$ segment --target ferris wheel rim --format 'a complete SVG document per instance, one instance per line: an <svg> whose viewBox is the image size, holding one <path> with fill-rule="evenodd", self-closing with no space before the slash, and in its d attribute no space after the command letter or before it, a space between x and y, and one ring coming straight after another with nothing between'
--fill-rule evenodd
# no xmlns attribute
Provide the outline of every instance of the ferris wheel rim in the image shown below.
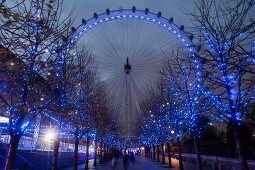
<svg viewBox="0 0 255 170"><path fill-rule="evenodd" d="M94 13L94 16L83 23L76 28L72 29L73 33L72 34L68 40L67 47L67 51L68 51L78 42L80 38L86 34L86 33L95 28L98 26L111 21L125 19L123 20L131 19L147 21L160 26L161 28L165 29L180 41L184 45L188 52L192 54L193 57L197 56L197 52L195 44L192 41L186 32L184 32L184 26L179 27L179 26L174 23L172 18L168 19L166 17L162 16L160 11L158 14L149 11L137 9L133 10L134 6L132 9L119 9L110 11L109 9L106 9L106 12L99 14Z"/></svg>
<svg viewBox="0 0 255 170"><path fill-rule="evenodd" d="M68 40L66 50L69 51L79 40L82 37L86 38L86 34L98 27L112 21L123 20L134 20L142 22L146 21L150 24L159 26L163 30L167 30L166 34L170 35L176 38L176 41L183 45L185 50L190 56L193 60L192 59L192 63L197 66L195 67L198 71L196 73L196 79L199 89L199 85L201 82L200 65L198 58L197 51L196 47L192 40L186 32L184 32L184 27L182 26L180 27L175 24L172 19L168 19L165 17L161 16L161 13L158 14L144 10L139 10L135 9L135 11L132 9L119 9L117 10L109 11L99 14L95 13L93 17L86 21L83 19L83 23L76 28L72 29L73 33Z"/></svg>

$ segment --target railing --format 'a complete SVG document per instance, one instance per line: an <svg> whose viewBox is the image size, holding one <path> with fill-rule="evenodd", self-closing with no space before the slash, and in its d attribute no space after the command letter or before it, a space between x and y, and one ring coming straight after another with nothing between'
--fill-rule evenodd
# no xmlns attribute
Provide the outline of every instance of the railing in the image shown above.
<svg viewBox="0 0 255 170"><path fill-rule="evenodd" d="M235 158L219 157L217 156L201 155L201 158L204 164L210 164L212 165L214 169L224 169L227 167L231 167L231 169L238 169L239 165L239 159ZM187 159L186 161L189 161L190 158L190 161L195 161L197 158L196 154L184 153L182 153L182 156L184 160ZM255 169L255 160L248 160L247 162L249 166L251 169ZM176 153L175 156L175 157L179 157ZM217 167L217 168L215 167L216 165ZM223 168L224 166L225 168Z"/></svg>
<svg viewBox="0 0 255 170"><path fill-rule="evenodd" d="M3 170L6 163L8 154L9 146L1 141L0 140L0 144L1 148L3 148L5 152L5 156L1 155L0 156L3 160L3 164L1 168L0 166L0 170ZM24 161L24 166L30 165L31 167L35 167L32 163L27 160L18 153L16 153L16 157L17 156Z"/></svg>
<svg viewBox="0 0 255 170"><path fill-rule="evenodd" d="M0 158L1 158L3 163L0 167L0 170L3 170L6 162L8 151L8 146L5 145L7 144L2 143L1 139L0 142L0 148L6 149L3 151L5 151L5 155L1 155L0 153Z"/></svg>
<svg viewBox="0 0 255 170"><path fill-rule="evenodd" d="M209 166L215 169L221 170L222 169L238 169L239 165L240 166L238 158L223 157L206 155L201 155L202 163L203 161L203 166ZM182 153L183 162L194 163L197 161L197 157L196 154L188 153ZM248 160L247 162L250 169L255 169L255 160ZM174 158L179 159L179 155L175 153L176 154L171 154L171 157ZM149 155L148 152L146 156L152 158L153 153L151 152ZM168 160L168 155L169 154L165 153L165 160ZM160 161L162 161L162 151L159 156L160 156ZM158 159L157 156L158 156L156 151L155 154L156 161Z"/></svg>

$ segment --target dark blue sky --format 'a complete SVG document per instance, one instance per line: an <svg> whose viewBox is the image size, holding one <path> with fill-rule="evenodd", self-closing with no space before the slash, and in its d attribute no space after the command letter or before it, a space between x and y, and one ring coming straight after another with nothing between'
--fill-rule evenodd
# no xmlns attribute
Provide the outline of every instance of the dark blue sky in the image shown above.
<svg viewBox="0 0 255 170"><path fill-rule="evenodd" d="M192 4L191 0L65 0L64 2L66 11L68 11L73 7L75 7L74 15L76 16L76 21L75 19L74 25L79 25L81 21L82 18L87 19L91 18L94 12L99 13L97 14L105 12L105 9L108 8L112 10L118 9L119 7L126 8L130 8L135 5L137 9L141 9L150 8L148 9L152 12L158 13L156 12L161 11L163 16L167 18L173 17L175 21L176 24L181 25L190 25L190 23L187 15L185 15L183 11L192 10Z"/></svg>

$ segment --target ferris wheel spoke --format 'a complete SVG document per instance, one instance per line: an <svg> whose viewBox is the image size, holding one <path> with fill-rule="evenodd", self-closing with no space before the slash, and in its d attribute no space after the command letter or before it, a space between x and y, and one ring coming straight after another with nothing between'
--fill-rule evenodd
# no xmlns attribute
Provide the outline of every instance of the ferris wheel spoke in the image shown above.
<svg viewBox="0 0 255 170"><path fill-rule="evenodd" d="M135 81L137 85L138 88L139 86L139 90L141 93L141 89L146 89L146 84L141 78L139 79L135 79Z"/></svg>
<svg viewBox="0 0 255 170"><path fill-rule="evenodd" d="M124 18L115 19L110 19L110 22L106 22L99 24L86 34L83 41L92 47L92 52L96 59L97 72L101 76L101 80L105 83L107 96L112 99L111 105L117 110L117 117L119 125L122 129L121 133L129 135L134 133L136 127L131 125L137 122L140 116L142 102L148 99L149 95L149 90L152 88L156 88L156 85L160 78L160 71L165 60L167 55L168 57L173 47L177 47L178 45L169 30L170 29L162 29L162 25L155 22L144 20L140 18L136 19L128 17ZM124 69L125 65L130 66L130 72L128 72Z"/></svg>
<svg viewBox="0 0 255 170"><path fill-rule="evenodd" d="M147 64L147 62L156 61L160 61L158 60L163 61L161 60L165 58L166 57L161 55L163 54L158 52L162 50L155 50L150 52L144 53L144 55L142 57L138 58L137 62L139 63L143 63L144 59Z"/></svg>
<svg viewBox="0 0 255 170"><path fill-rule="evenodd" d="M115 54L113 54L111 50L106 48L106 45L103 49L102 47L95 44L89 43L92 45L96 47L97 51L98 52L100 53L96 55L100 55L101 52L102 56L106 56L105 57L101 59L105 60L110 60L111 61L110 57L111 58L117 58L118 59ZM120 62L122 62L121 60Z"/></svg>
<svg viewBox="0 0 255 170"><path fill-rule="evenodd" d="M153 29L153 25L151 23L148 28L148 25L147 28L143 22L142 25L140 27L140 32L143 31L139 38L140 41L139 44L137 40L136 44L136 48L137 46L136 50L134 50L131 56L132 60L135 57L139 57L139 51L141 51L148 43L147 37L148 37L152 36L148 34L150 34L152 29Z"/></svg>
<svg viewBox="0 0 255 170"><path fill-rule="evenodd" d="M139 95L137 94L139 94L138 91L137 86L133 77L131 77L133 81L132 81L134 85L132 86L134 90L135 96L134 96L136 107L139 113L141 113L140 105L139 101L141 101L141 99Z"/></svg>
<svg viewBox="0 0 255 170"><path fill-rule="evenodd" d="M119 87L120 87L118 92L118 96L116 97L118 97L116 101L116 105L120 105L121 107L119 108L125 108L121 106L126 103L122 101L124 100L122 99L125 99L125 93L123 93L123 89L125 89L126 83L125 85L126 80L126 76L124 75L123 74L123 79L121 80L123 80L120 85ZM122 113L121 111L120 114Z"/></svg>
<svg viewBox="0 0 255 170"><path fill-rule="evenodd" d="M136 23L138 22L134 23L131 24L136 24L139 25L135 27L134 34L133 32L134 37L130 37L132 38L132 41L130 43L130 48L129 52L130 51L129 55L130 59L133 59L135 51L140 48L139 43L140 45L139 40L139 39L143 39L141 37L142 34L141 34L143 30L145 33L145 28L142 26L145 26L140 23L141 22Z"/></svg>
<svg viewBox="0 0 255 170"><path fill-rule="evenodd" d="M110 40L112 39L112 37L108 37L106 33L105 35L104 32L106 32L106 29L103 27L100 32L101 32L100 37L99 37L95 39L99 39L98 43L96 44L102 44L103 48L97 48L102 51L104 51L101 49L105 49L108 53L110 53L110 55L108 54L107 56L110 57L116 57L116 59L117 59L121 62L123 62L123 60L117 51L114 47L114 46ZM96 35L98 34L93 34ZM96 37L95 35L94 37ZM96 45L95 43L94 45Z"/></svg>
<svg viewBox="0 0 255 170"><path fill-rule="evenodd" d="M98 68L103 69L107 69L105 70L112 69L110 70L115 69L117 71L121 70L120 69L120 66L119 65L115 65L109 62L97 62L98 66L99 64Z"/></svg>
<svg viewBox="0 0 255 170"><path fill-rule="evenodd" d="M142 54L146 51L152 49L153 46L154 48L154 44L151 44L155 42L155 39L159 38L158 37L158 35L156 34L149 35L143 34L145 36L141 38L144 40L140 42L140 49L136 51L136 53L132 56L135 57L133 56L140 57L141 57L141 53ZM149 30L145 32L152 34L150 33L154 32L155 28L155 27L156 26L152 24ZM148 38L149 36L149 40ZM148 43L149 42L151 43Z"/></svg>
<svg viewBox="0 0 255 170"><path fill-rule="evenodd" d="M107 40L112 41L118 46L119 55L121 56L123 62L125 58L126 53L125 55L125 51L122 50L124 49L119 46L120 44L124 45L125 40L124 42L123 37L124 36L121 30L122 30L121 27L120 23L119 22L121 21L112 21L112 24L117 26L108 28L107 29L111 34L113 36L109 37L111 38ZM125 45L124 48L125 50Z"/></svg>
<svg viewBox="0 0 255 170"><path fill-rule="evenodd" d="M142 76L141 75L140 82L142 82L142 86L143 84L144 86L147 87L149 87L147 86L152 84L152 82L155 82L155 78L157 81L159 77L159 75L155 74L144 74L146 75ZM154 81L152 81L153 79Z"/></svg>

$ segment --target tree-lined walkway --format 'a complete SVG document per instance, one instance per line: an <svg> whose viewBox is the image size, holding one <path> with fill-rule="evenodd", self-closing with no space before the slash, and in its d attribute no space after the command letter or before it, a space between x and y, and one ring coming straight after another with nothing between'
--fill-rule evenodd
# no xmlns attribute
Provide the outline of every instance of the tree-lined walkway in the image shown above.
<svg viewBox="0 0 255 170"><path fill-rule="evenodd" d="M111 164L111 161L108 161L95 167L93 165L93 160L90 160L89 165L89 169L98 170L164 170L169 169L174 170L178 170L179 168L178 164L178 160L174 159L172 159L173 168L168 168L168 161L166 158L166 164L162 164L162 162L159 162L152 160L151 159L139 156L133 161L130 160L127 165L127 167L126 169L124 168L122 158L117 159L116 164L117 165L113 168ZM184 162L184 169L187 170L196 170L197 168L195 164L189 164ZM82 165L79 165L79 170L84 170L85 165L84 164L80 164ZM62 169L65 170L73 170L73 168L71 166L70 168Z"/></svg>

